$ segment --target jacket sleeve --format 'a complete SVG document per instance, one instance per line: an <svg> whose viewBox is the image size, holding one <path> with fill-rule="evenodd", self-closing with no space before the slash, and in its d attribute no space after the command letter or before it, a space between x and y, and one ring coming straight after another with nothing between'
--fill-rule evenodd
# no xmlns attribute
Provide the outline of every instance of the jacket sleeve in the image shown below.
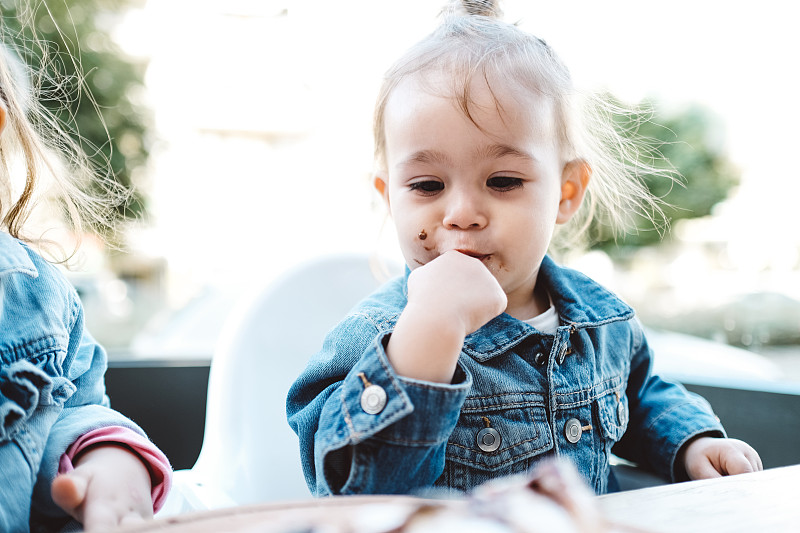
<svg viewBox="0 0 800 533"><path fill-rule="evenodd" d="M471 378L460 364L451 384L428 383L398 376L389 363L384 349L392 331L383 331L364 316L354 315L342 322L328 335L322 348L289 391L287 409L289 423L299 437L304 472L308 486L315 495L409 493L432 485L443 471L446 443L458 420L459 412L471 384ZM362 407L362 395L369 386L380 388L386 395L379 412Z"/></svg>
<svg viewBox="0 0 800 533"><path fill-rule="evenodd" d="M626 391L630 407L630 424L623 438L614 448L614 453L645 467L667 480L679 481L683 466L675 463L680 450L692 438L704 434L715 437L725 437L725 431L708 402L700 396L686 390L682 385L664 380L652 373L653 355L638 321L633 321L633 346L630 373Z"/></svg>
<svg viewBox="0 0 800 533"><path fill-rule="evenodd" d="M33 494L32 511L48 516L59 516L65 513L53 502L50 493L50 486L57 473L61 457L72 443L89 431L109 426L117 426L127 428L146 438L142 429L123 415L111 409L109 399L106 394L104 377L107 366L106 352L84 328L83 310L78 300L73 302L74 316L69 332L68 346L63 367L66 378L74 384L76 390L67 400L51 428L44 451Z"/></svg>

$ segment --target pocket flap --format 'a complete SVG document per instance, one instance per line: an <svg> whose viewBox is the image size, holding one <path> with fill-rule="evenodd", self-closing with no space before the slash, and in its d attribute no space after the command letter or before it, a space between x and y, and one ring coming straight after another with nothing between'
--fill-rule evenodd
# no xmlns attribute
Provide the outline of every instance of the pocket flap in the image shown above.
<svg viewBox="0 0 800 533"><path fill-rule="evenodd" d="M470 398L466 400L457 425L447 444L447 459L479 470L490 471L506 468L511 464L540 454L552 448L553 442L547 421L543 396L536 394L508 394L491 397Z"/></svg>

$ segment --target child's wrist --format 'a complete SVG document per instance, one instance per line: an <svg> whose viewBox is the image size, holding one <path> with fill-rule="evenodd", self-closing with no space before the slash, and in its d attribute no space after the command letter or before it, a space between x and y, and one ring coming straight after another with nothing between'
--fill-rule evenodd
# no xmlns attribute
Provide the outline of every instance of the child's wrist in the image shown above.
<svg viewBox="0 0 800 533"><path fill-rule="evenodd" d="M390 338L386 348L387 357L398 375L425 381L448 383L452 380L456 365L464 340L463 325L456 320L439 320L440 315L432 314L425 310L420 312L407 308L401 315Z"/></svg>

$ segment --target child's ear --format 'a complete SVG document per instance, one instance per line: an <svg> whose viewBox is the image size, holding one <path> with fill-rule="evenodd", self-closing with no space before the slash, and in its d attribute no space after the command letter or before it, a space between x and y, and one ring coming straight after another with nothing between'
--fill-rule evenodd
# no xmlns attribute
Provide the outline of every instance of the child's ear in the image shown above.
<svg viewBox="0 0 800 533"><path fill-rule="evenodd" d="M561 188L561 197L559 205L558 215L556 221L559 224L563 224L569 221L579 208L583 200L593 171L587 162L577 159L567 162L562 171Z"/></svg>
<svg viewBox="0 0 800 533"><path fill-rule="evenodd" d="M387 208L389 208L389 199L387 179L377 174L373 178L373 185L376 190L381 196L386 204Z"/></svg>
<svg viewBox="0 0 800 533"><path fill-rule="evenodd" d="M0 101L0 133L2 133L6 124L6 120L7 110L5 103L1 100Z"/></svg>

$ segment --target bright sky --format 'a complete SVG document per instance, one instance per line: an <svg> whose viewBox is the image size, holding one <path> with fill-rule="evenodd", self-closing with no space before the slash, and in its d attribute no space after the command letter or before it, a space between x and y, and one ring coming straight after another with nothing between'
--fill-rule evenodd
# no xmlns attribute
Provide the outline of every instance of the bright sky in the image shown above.
<svg viewBox="0 0 800 533"><path fill-rule="evenodd" d="M369 184L372 149L370 131L372 108L381 74L401 52L431 29L440 6L436 0L352 0L346 3L317 0L150 1L120 28L120 39L132 53L151 58L147 81L162 141L155 152L151 177L157 228L141 242L146 251L167 256L176 277L197 282L236 272L269 276L304 258L338 250L371 250L378 242L381 217ZM744 172L743 188L711 231L724 231L745 262L758 269L769 261L789 262L800 246L799 167L792 158L800 144L800 82L797 66L800 38L790 3L773 0L757 2L677 0L668 3L627 0L551 2L508 0L503 4L508 20L520 20L522 26L548 41L570 67L580 87L604 88L633 101L650 95L675 108L698 101L722 116L729 152Z"/></svg>

